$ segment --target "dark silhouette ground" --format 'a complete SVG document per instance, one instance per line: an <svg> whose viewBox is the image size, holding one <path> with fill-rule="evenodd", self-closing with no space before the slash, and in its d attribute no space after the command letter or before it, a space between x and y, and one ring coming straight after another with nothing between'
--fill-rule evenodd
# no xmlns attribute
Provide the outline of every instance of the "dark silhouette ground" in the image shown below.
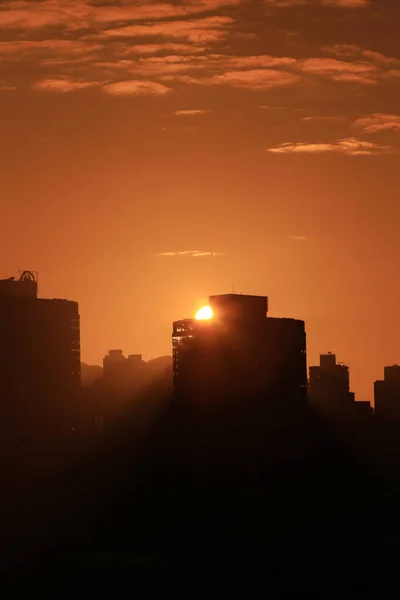
<svg viewBox="0 0 400 600"><path fill-rule="evenodd" d="M272 415L259 408L206 414L177 411L168 406L138 434L137 415L118 429L117 442L98 454L69 468L39 475L33 484L22 477L26 489L11 482L4 486L10 497L2 496L8 511L3 538L3 572L14 585L53 585L53 579L62 590L115 593L124 587L147 593L213 593L218 590L247 597L263 591L272 597L303 596L308 597L355 596L364 587L368 593L385 593L397 570L399 532L396 445L389 454L393 464L380 455L372 465L371 456L377 456L374 445L382 442L376 425L333 427L307 409L289 419L284 415Z"/></svg>

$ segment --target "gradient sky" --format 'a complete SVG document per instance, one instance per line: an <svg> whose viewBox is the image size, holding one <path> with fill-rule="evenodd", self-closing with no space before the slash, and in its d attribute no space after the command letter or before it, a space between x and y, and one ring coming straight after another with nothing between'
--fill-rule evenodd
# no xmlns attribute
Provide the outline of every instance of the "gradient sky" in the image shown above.
<svg viewBox="0 0 400 600"><path fill-rule="evenodd" d="M145 359L171 352L171 321L192 315L209 294L237 292L270 295L270 315L304 318L308 332L308 364L315 364L319 353L332 350L351 367L352 387L358 399L372 399L372 381L382 377L384 364L400 363L399 227L400 89L400 0L194 0L178 2L58 0L0 1L0 233L1 237L0 276L15 275L18 268L38 270L41 296L72 298L80 303L83 361L99 364L108 348L123 348L126 353L143 353Z"/></svg>

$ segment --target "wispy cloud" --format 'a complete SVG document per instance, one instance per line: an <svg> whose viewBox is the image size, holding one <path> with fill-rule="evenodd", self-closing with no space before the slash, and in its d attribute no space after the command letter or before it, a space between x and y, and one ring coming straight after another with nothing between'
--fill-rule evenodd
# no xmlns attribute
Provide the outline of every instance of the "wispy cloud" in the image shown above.
<svg viewBox="0 0 400 600"><path fill-rule="evenodd" d="M183 251L174 251L164 252L158 253L158 256L173 257L179 256L200 257L213 257L222 256L226 253L210 251L194 250L185 250Z"/></svg>
<svg viewBox="0 0 400 600"><path fill-rule="evenodd" d="M215 75L210 79L210 83L223 84L239 88L244 88L256 90L262 90L284 86L291 85L299 81L299 76L289 72L270 69L254 69L245 71L233 71L227 72L221 75Z"/></svg>
<svg viewBox="0 0 400 600"><path fill-rule="evenodd" d="M213 16L198 19L157 22L131 25L114 29L107 29L96 35L90 36L91 39L112 38L116 39L123 38L158 37L176 39L185 39L193 43L213 42L226 38L228 32L227 27L235 23L234 19L230 17L220 16Z"/></svg>
<svg viewBox="0 0 400 600"><path fill-rule="evenodd" d="M301 119L304 121L331 121L335 122L339 121L343 121L346 119L342 116L330 116L316 115L314 116L306 116Z"/></svg>
<svg viewBox="0 0 400 600"><path fill-rule="evenodd" d="M288 236L288 239L296 241L306 241L307 239L307 237L305 236L295 235L291 235L293 236Z"/></svg>
<svg viewBox="0 0 400 600"><path fill-rule="evenodd" d="M218 9L238 5L239 0L194 0L180 4L143 0L139 2L124 1L119 3L98 5L87 0L42 0L36 3L29 0L7 0L1 4L0 23L3 29L28 29L32 30L50 27L62 27L68 30L87 29L101 24L108 25L141 20L155 20L182 17L212 12Z"/></svg>
<svg viewBox="0 0 400 600"><path fill-rule="evenodd" d="M100 85L100 82L94 82L75 80L71 79L67 77L55 79L47 79L36 82L34 87L39 90L42 90L50 92L63 93L67 93L92 87L96 87Z"/></svg>
<svg viewBox="0 0 400 600"><path fill-rule="evenodd" d="M373 63L380 67L395 66L400 66L400 60L397 58L391 57L375 51L353 44L336 44L324 47L322 51L340 58L351 58L366 64Z"/></svg>
<svg viewBox="0 0 400 600"><path fill-rule="evenodd" d="M185 109L181 110L175 110L173 114L177 116L193 116L207 114L214 111L203 109Z"/></svg>
<svg viewBox="0 0 400 600"><path fill-rule="evenodd" d="M199 78L188 76L179 76L171 78L188 84L207 85L207 86L218 85L227 85L236 88L240 88L252 90L265 90L277 87L281 87L291 85L298 82L300 78L297 74L271 69L251 69L253 70L235 71L230 71L208 77Z"/></svg>
<svg viewBox="0 0 400 600"><path fill-rule="evenodd" d="M359 156L364 155L372 156L382 154L394 153L394 149L390 146L381 145L351 137L329 143L306 143L298 142L296 143L288 142L280 144L278 146L266 149L269 152L279 154L319 154L336 153L348 156Z"/></svg>
<svg viewBox="0 0 400 600"><path fill-rule="evenodd" d="M118 96L139 96L143 95L158 96L163 96L171 92L171 88L159 83L151 81L133 80L129 80L108 84L102 87L102 91L108 94Z"/></svg>
<svg viewBox="0 0 400 600"><path fill-rule="evenodd" d="M353 123L354 126L363 129L367 133L374 133L386 130L400 131L400 115L395 115L379 113L375 113L358 119Z"/></svg>
<svg viewBox="0 0 400 600"><path fill-rule="evenodd" d="M321 4L328 6L335 6L341 8L350 8L348 9L364 8L371 4L371 0L321 0Z"/></svg>
<svg viewBox="0 0 400 600"><path fill-rule="evenodd" d="M50 55L75 56L80 56L86 54L92 54L101 47L101 43L95 42L75 40L49 39L45 40L24 40L0 41L0 58L3 60L10 58L26 59L27 55L35 56L39 58L44 56L47 57ZM1 11L0 13L0 24L1 22Z"/></svg>
<svg viewBox="0 0 400 600"><path fill-rule="evenodd" d="M12 85L5 83L0 82L0 92L9 92L14 91L18 89L15 85Z"/></svg>
<svg viewBox="0 0 400 600"><path fill-rule="evenodd" d="M235 10L244 0L188 0L184 2L148 0L95 0L0 0L0 25L4 41L0 41L0 62L24 63L25 73L29 73L29 86L35 72L38 82L34 87L51 91L77 91L86 87L101 87L105 93L120 95L154 94L162 97L181 84L230 87L256 91L261 91L313 81L328 80L344 85L363 86L396 80L400 75L400 60L354 44L334 44L322 49L331 56L312 56L308 58L240 53L234 45L241 27L240 11ZM365 0L264 0L268 5L284 7L327 5L345 8L358 8L370 4ZM258 35L248 30L244 35L251 40ZM4 85L16 86L10 74Z"/></svg>
<svg viewBox="0 0 400 600"><path fill-rule="evenodd" d="M331 58L311 58L303 61L301 69L306 73L325 77L335 81L352 81L360 83L371 84L376 82L376 77L378 70L376 65L369 63L345 61Z"/></svg>
<svg viewBox="0 0 400 600"><path fill-rule="evenodd" d="M323 6L329 6L333 7L350 9L365 8L370 4L371 0L263 0L268 5L276 7L285 8L296 7L310 5L314 3L317 3Z"/></svg>
<svg viewBox="0 0 400 600"><path fill-rule="evenodd" d="M121 50L118 51L126 54L130 53L140 55L149 55L161 53L185 54L192 55L190 54L202 53L206 50L205 46L182 43L165 42L163 43L157 43L137 44L130 46L126 46Z"/></svg>

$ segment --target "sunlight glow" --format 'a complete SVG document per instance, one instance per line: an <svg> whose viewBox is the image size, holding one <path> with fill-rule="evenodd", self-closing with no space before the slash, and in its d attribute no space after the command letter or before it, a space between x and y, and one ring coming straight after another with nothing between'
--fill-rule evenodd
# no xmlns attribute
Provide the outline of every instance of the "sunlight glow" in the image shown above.
<svg viewBox="0 0 400 600"><path fill-rule="evenodd" d="M196 316L195 315L196 320L202 320L211 319L213 316L213 312L210 306L206 305L201 308L197 311Z"/></svg>

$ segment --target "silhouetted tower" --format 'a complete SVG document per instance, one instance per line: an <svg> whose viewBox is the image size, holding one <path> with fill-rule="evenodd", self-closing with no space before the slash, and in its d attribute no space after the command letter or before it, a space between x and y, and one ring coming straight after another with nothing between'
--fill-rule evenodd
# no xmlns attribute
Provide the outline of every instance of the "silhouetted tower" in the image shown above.
<svg viewBox="0 0 400 600"><path fill-rule="evenodd" d="M75 421L78 395L80 386L80 323L77 303L59 299L43 299L37 297L37 277L35 273L24 271L18 280L12 278L0 281L0 393L1 427L7 429L11 426L32 429L39 435L43 431L57 430L65 425Z"/></svg>
<svg viewBox="0 0 400 600"><path fill-rule="evenodd" d="M117 378L123 374L125 370L126 364L126 358L123 354L123 349L115 349L113 350L109 350L108 354L103 358L103 376L105 379L112 378Z"/></svg>
<svg viewBox="0 0 400 600"><path fill-rule="evenodd" d="M330 353L320 355L320 366L311 366L309 370L310 375L309 384L309 394L310 402L324 410L335 411L339 411L348 410L354 407L354 393L350 392L350 384L349 367L341 363L337 363L335 354Z"/></svg>
<svg viewBox="0 0 400 600"><path fill-rule="evenodd" d="M386 366L384 369L384 381L375 381L374 386L374 394L375 416L391 420L400 420L400 366L396 365L391 366Z"/></svg>
<svg viewBox="0 0 400 600"><path fill-rule="evenodd" d="M230 403L258 401L269 402L270 407L305 406L307 397L306 338L304 322L299 320L267 317L268 297L228 294L209 297L209 303L214 315L208 320L184 319L173 323L173 360L175 397L185 405L194 403L205 408L224 400Z"/></svg>
<svg viewBox="0 0 400 600"><path fill-rule="evenodd" d="M115 381L136 378L143 375L146 365L145 360L144 362L141 354L132 354L125 357L121 349L109 350L109 353L103 358L103 375L104 379L112 379Z"/></svg>

